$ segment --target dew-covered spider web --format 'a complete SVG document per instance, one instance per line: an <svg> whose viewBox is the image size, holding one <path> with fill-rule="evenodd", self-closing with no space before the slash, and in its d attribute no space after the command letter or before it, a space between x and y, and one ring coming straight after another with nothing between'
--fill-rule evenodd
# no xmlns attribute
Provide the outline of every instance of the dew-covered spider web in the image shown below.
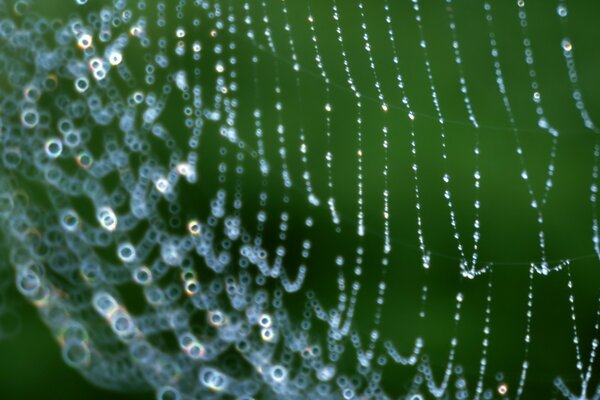
<svg viewBox="0 0 600 400"><path fill-rule="evenodd" d="M598 188L600 170L598 6L573 0L464 1L459 0L0 0L0 234L2 238L2 293L15 287L37 310L60 346L64 361L96 385L120 391L152 391L159 400L230 398L326 399L537 398L599 399L600 235ZM4 336L17 324L13 309L2 299L0 324Z"/></svg>

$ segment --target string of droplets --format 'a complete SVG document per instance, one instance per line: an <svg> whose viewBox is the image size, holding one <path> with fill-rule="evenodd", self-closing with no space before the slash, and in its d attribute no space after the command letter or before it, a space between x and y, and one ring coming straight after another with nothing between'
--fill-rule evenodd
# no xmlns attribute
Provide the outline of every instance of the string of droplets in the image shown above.
<svg viewBox="0 0 600 400"><path fill-rule="evenodd" d="M402 99L402 103L407 107L411 142L412 163L411 168L413 172L417 217L417 234L423 269L428 270L430 266L430 254L426 251L423 229L423 225L421 213L420 188L417 159L417 155L416 136L414 122L415 116L412 110L410 101L406 94L402 74L399 67L400 61L399 54L397 49L389 5L387 0L384 1L384 12L386 24L392 50L394 67L398 86ZM386 341L385 346L390 356L394 361L402 363L415 362L423 343L421 339L417 339L413 358L403 359L399 356L391 341ZM425 283L421 289L421 302L419 314L420 318L425 318L426 314L427 286Z"/></svg>
<svg viewBox="0 0 600 400"><path fill-rule="evenodd" d="M363 351L358 351L361 356L361 362L368 364L373 357L375 346L380 334L378 330L381 322L382 312L385 299L386 281L385 283L386 273L389 262L388 255L392 250L390 233L389 178L389 128L386 122L388 109L385 97L383 93L380 80L378 76L377 69L373 56L368 31L363 2L359 2L358 7L360 12L362 37L374 80L374 86L381 104L382 113L387 114L383 116L382 137L382 146L384 151L383 162L383 204L384 232L383 254L381 262L381 276L379 279L373 325L369 335L369 340L366 353L362 355Z"/></svg>
<svg viewBox="0 0 600 400"><path fill-rule="evenodd" d="M586 398L588 391L589 383L592 377L593 369L593 365L597 355L598 343L598 335L600 332L600 297L598 300L598 307L596 313L596 318L594 326L594 337L592 340L587 369L583 363L581 348L580 337L577 326L573 278L570 265L567 265L565 269L567 273L567 286L569 295L568 297L573 333L573 344L575 348L576 356L576 367L579 371L579 377L581 382L580 393L577 395L571 392L560 376L555 379L555 385L565 398L573 400ZM600 398L600 390L597 389L592 398L596 399Z"/></svg>
<svg viewBox="0 0 600 400"><path fill-rule="evenodd" d="M563 36L561 47L571 87L571 98L580 115L582 121L585 127L594 133L597 139L594 148L594 162L592 172L592 182L590 186L590 197L593 215L592 222L593 239L594 251L600 260L600 227L598 213L598 188L600 164L600 131L592 119L585 103L581 89L577 70L575 62L573 44L567 34L568 30L568 8L565 0L560 0L558 4L556 11L560 19Z"/></svg>
<svg viewBox="0 0 600 400"><path fill-rule="evenodd" d="M557 154L559 132L550 124L544 110L542 103L542 96L537 78L537 74L529 32L524 0L517 0L519 22L523 33L523 42L525 59L528 70L532 94L532 100L535 104L536 112L539 118L538 122L538 126L548 132L552 137L552 146L550 152L550 158L548 163L546 179L542 195L538 199L534 194L533 188L531 188L531 183L527 183L530 188L531 198L531 207L537 211L539 207L538 218L538 223L540 227L539 238L539 244L542 258L541 265L533 265L537 273L547 274L554 268L548 265L546 253L546 244L544 228L544 220L543 209L547 203L548 196L553 185L553 179L555 172L555 165ZM527 170L523 169L521 176L526 182L529 178ZM519 143L517 152L523 151ZM560 269L560 265L556 268Z"/></svg>
<svg viewBox="0 0 600 400"><path fill-rule="evenodd" d="M419 0L412 0L413 8L419 32L420 44L424 57L424 62L432 100L440 129L440 134L443 164L445 172L442 179L444 183L444 195L448 207L453 236L456 241L456 245L461 259L461 268L465 277L472 278L486 269L477 270L477 266L474 263L469 266L464 248L459 232L456 217L456 212L452 196L452 192L450 187L451 175L448 168L448 157L447 130L439 99L439 94L434 79L421 17ZM480 202L477 197L474 202L474 208L476 212L473 223L474 239L472 261L476 262L478 258L475 254L477 250L479 238L479 227L478 210L480 207ZM476 193L478 194L480 185L480 173L477 168L474 173L474 185ZM459 64L460 57L455 57L455 63ZM479 147L475 147L475 152L478 156Z"/></svg>
<svg viewBox="0 0 600 400"><path fill-rule="evenodd" d="M473 231L472 237L473 239L473 249L469 268L465 260L463 261L464 265L463 269L470 269L469 274L472 275L476 273L476 267L478 263L479 245L481 237L480 224L480 201L481 183L480 160L481 151L480 146L480 131L478 122L472 107L462 62L462 58L455 20L452 0L447 0L448 6L446 9L449 17L449 27L453 37L452 46L454 53L454 59L459 75L460 90L463 95L463 100L468 117L475 129L475 143L473 151L475 158L475 167L473 175L474 179L475 198L473 206L474 210Z"/></svg>
<svg viewBox="0 0 600 400"><path fill-rule="evenodd" d="M301 92L301 83L299 71L301 67L299 63L293 32L291 28L287 4L287 0L281 0L285 24L283 29L287 32L288 38L288 43L291 53L291 57L293 64L295 87L296 91L298 116L305 115L303 105L304 101ZM301 117L299 123L300 125L299 130L301 159L303 166L302 178L304 179L309 203L315 206L320 206L320 201L314 192L310 173L308 163L309 148L306 139L306 133L304 123Z"/></svg>
<svg viewBox="0 0 600 400"><path fill-rule="evenodd" d="M331 114L332 110L331 101L331 85L329 77L323 64L318 42L316 30L314 24L314 18L312 13L310 0L308 0L308 21L310 29L312 42L315 54L315 60L319 73L325 84L325 102L324 106L325 114L325 121L326 127L325 131L327 142L327 151L325 157L327 172L328 204L333 223L337 226L338 234L340 229L340 219L335 204L335 199L333 193L333 158L331 142Z"/></svg>
<svg viewBox="0 0 600 400"><path fill-rule="evenodd" d="M528 175L526 171L525 162L516 125L515 117L514 117L511 104L507 96L505 82L499 58L499 54L497 46L496 36L494 32L493 19L491 12L491 4L487 2L484 5L485 14L489 29L488 32L491 52L494 62L495 73L498 90L502 98L503 103L509 122L513 128L513 133L516 141L517 149L517 154L523 170L521 176L525 178L525 181L528 185L530 197L533 195L533 190L528 180ZM524 338L525 342L525 353L521 368L521 372L517 392L517 398L521 398L529 366L528 358L529 350L530 336L532 321L533 291L533 273L534 269L533 266L529 268L529 282L527 294L526 326Z"/></svg>
<svg viewBox="0 0 600 400"><path fill-rule="evenodd" d="M252 115L254 123L254 129L257 142L259 166L261 177L261 187L259 196L260 200L260 208L257 214L257 223L255 244L258 246L262 245L264 227L266 219L266 211L268 197L266 191L267 182L270 169L265 154L265 146L263 138L262 117L261 111L258 107L260 96L259 92L258 59L256 52L253 52L251 57L253 78L253 98L255 106L252 110ZM247 35L253 42L256 38L254 32L251 27L252 21L249 3L245 1L244 6L245 16L244 20L249 29Z"/></svg>
<svg viewBox="0 0 600 400"><path fill-rule="evenodd" d="M422 50L429 89L440 129L440 133L444 170L448 171L448 167L447 134L443 115L439 100L439 95L435 84L426 42L424 30L420 10L419 0L412 0L412 8L415 14L415 18L419 33L419 45ZM431 375L426 376L428 389L435 396L441 396L446 390L452 375L458 342L456 335L456 331L461 317L461 308L464 297L462 293L458 292L456 296L456 306L454 334L450 341L450 348L442 381L438 386ZM450 179L450 174L446 172L443 177L444 187L444 196L449 210L450 220L453 231L453 236L456 241L457 247L462 259L461 266L462 276L473 278L475 273L467 270L467 266L464 262L466 259L457 226L455 209L452 200L452 196L449 185ZM471 270L474 270L475 266L471 266Z"/></svg>
<svg viewBox="0 0 600 400"><path fill-rule="evenodd" d="M344 271L340 272L338 283L339 294L337 311L333 313L333 317L329 323L330 327L328 335L329 360L338 362L344 350L340 343L350 332L354 318L356 305L361 284L359 279L362 274L364 249L362 243L365 232L363 204L364 204L363 187L363 106L360 93L355 84L345 47L340 21L340 15L335 0L332 2L331 15L335 23L338 44L341 52L344 72L346 77L346 82L353 94L357 114L356 123L358 149L356 155L358 164L357 165L357 228L358 243L355 250L355 259L354 274L349 297L345 290ZM351 398L355 396L354 390L346 386L344 397ZM351 335L352 344L355 348L359 348L357 335L354 331ZM339 256L336 261L341 268L344 263L343 257Z"/></svg>
<svg viewBox="0 0 600 400"><path fill-rule="evenodd" d="M277 118L277 124L276 129L279 141L279 147L278 151L282 165L282 178L284 189L282 193L282 198L284 205L289 203L290 189L292 186L291 176L289 171L287 158L286 135L283 117L283 105L281 97L281 81L278 62L274 60L274 69L275 85L274 89L275 95L275 111ZM266 4L263 0L260 6L262 10L262 19L265 25L264 34L269 47L273 53L277 53L267 12ZM288 210L284 209L280 214L278 230L278 237L281 243L285 242L289 216ZM277 247L277 254L274 263L274 270L270 272L275 276L281 273L282 269L283 256L285 251L285 246L281 245Z"/></svg>

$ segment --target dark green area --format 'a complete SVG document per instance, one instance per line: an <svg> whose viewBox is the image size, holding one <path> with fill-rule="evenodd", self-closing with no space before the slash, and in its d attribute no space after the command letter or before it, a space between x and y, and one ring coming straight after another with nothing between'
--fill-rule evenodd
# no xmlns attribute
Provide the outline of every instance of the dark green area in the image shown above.
<svg viewBox="0 0 600 400"><path fill-rule="evenodd" d="M66 365L62 359L59 346L53 339L49 330L40 320L35 310L28 304L18 303L12 305L21 317L21 328L15 336L3 339L0 344L0 399L59 399L63 400L88 399L108 399L115 400L126 399L141 400L154 398L150 393L136 393L122 394L104 390L91 385L75 370Z"/></svg>

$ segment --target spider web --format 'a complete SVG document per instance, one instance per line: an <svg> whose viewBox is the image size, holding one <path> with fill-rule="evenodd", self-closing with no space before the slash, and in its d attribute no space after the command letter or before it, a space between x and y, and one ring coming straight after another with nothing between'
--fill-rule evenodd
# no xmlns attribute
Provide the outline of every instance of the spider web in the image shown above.
<svg viewBox="0 0 600 400"><path fill-rule="evenodd" d="M1 1L0 33L2 80L0 215L4 242L17 289L36 306L60 345L65 362L98 385L118 390L153 389L158 399L280 397L289 398L528 398L558 394L571 399L600 398L596 362L600 308L595 280L600 247L597 198L600 151L591 83L598 62L588 41L594 11L565 1L462 4L457 1L263 1L203 0L98 2L81 0L53 9L53 2Z"/></svg>

